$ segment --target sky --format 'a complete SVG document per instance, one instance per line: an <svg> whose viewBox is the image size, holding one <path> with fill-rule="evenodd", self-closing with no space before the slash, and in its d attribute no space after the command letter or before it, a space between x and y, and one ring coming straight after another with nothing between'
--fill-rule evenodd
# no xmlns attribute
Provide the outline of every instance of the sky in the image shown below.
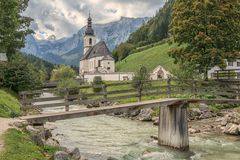
<svg viewBox="0 0 240 160"><path fill-rule="evenodd" d="M29 5L27 9L24 14L34 19L34 22L32 22L31 27L35 32L35 37L39 39L45 39L54 34L58 40L63 37L68 37L75 33L79 30L86 25L87 18L90 10L94 23L106 23L118 20L123 16L126 17L150 17L154 16L157 10L162 7L166 0L29 0Z"/></svg>

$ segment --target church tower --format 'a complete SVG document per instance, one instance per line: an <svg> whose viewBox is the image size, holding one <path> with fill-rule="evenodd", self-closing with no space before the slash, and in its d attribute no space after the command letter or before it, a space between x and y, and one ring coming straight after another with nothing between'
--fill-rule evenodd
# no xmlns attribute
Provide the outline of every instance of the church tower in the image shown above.
<svg viewBox="0 0 240 160"><path fill-rule="evenodd" d="M84 56L85 54L90 48L94 46L96 42L96 38L94 34L94 31L92 27L92 19L90 13L89 14L88 22L84 37Z"/></svg>

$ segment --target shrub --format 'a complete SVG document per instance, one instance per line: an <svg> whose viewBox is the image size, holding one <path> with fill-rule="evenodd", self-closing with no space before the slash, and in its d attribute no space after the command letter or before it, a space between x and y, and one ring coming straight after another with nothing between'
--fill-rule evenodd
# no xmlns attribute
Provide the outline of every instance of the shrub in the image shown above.
<svg viewBox="0 0 240 160"><path fill-rule="evenodd" d="M59 65L61 66L56 66L54 70L52 72L51 81L61 80L70 79L75 79L76 75L76 73L71 67L64 65Z"/></svg>
<svg viewBox="0 0 240 160"><path fill-rule="evenodd" d="M96 93L98 93L102 91L102 88L98 87L101 85L105 84L100 76L95 76L92 83L93 88L93 92Z"/></svg>
<svg viewBox="0 0 240 160"><path fill-rule="evenodd" d="M42 84L40 75L41 77L40 71L26 61L21 54L17 54L13 56L12 57L10 62L9 62L4 66L2 66L2 77L1 75L2 86L7 88L16 92L37 88Z"/></svg>
<svg viewBox="0 0 240 160"><path fill-rule="evenodd" d="M146 67L141 65L138 70L135 74L135 76L133 78L133 87L135 88L137 88L144 89L142 88L147 86L145 85L149 86L151 84L149 83L144 82L145 80L149 80L150 75L149 74Z"/></svg>

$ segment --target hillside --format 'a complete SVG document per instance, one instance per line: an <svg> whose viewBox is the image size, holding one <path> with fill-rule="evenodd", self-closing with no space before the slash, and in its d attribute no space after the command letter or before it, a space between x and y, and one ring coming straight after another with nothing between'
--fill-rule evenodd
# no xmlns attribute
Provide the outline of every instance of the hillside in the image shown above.
<svg viewBox="0 0 240 160"><path fill-rule="evenodd" d="M138 69L140 65L142 65L146 66L149 72L151 72L159 65L160 65L170 72L176 68L178 67L173 63L174 60L168 56L168 52L171 48L175 46L176 45L169 45L168 43L164 43L149 49L145 50L141 52L135 53L129 56L123 60L118 62L117 63L116 65L117 71L125 72L126 71L134 72Z"/></svg>
<svg viewBox="0 0 240 160"><path fill-rule="evenodd" d="M20 102L14 97L12 95L1 89L0 90L0 117L12 117L16 116L20 114Z"/></svg>
<svg viewBox="0 0 240 160"><path fill-rule="evenodd" d="M148 22L143 25L137 30L130 35L128 40L124 43L120 44L117 48L115 48L113 52L114 58L118 61L123 59L132 53L132 52L135 48L158 42L164 39L168 38L169 34L168 32L169 30L169 26L171 19L172 10L175 0L168 0L163 7L159 9L159 10L154 17L149 20Z"/></svg>

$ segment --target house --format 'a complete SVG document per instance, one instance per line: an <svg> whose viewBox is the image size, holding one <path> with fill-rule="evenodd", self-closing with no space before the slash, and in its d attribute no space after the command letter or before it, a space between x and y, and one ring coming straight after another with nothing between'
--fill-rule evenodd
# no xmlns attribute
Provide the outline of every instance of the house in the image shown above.
<svg viewBox="0 0 240 160"><path fill-rule="evenodd" d="M4 63L8 61L8 59L6 53L0 53L0 63Z"/></svg>
<svg viewBox="0 0 240 160"><path fill-rule="evenodd" d="M226 65L226 69L222 70L220 67L216 66L212 68L208 71L208 78L211 79L240 79L240 59L239 59L235 61L229 61L225 60Z"/></svg>
<svg viewBox="0 0 240 160"><path fill-rule="evenodd" d="M161 66L160 65L156 67L150 75L150 79L152 80L165 79L166 79L173 76L170 72L166 70Z"/></svg>

